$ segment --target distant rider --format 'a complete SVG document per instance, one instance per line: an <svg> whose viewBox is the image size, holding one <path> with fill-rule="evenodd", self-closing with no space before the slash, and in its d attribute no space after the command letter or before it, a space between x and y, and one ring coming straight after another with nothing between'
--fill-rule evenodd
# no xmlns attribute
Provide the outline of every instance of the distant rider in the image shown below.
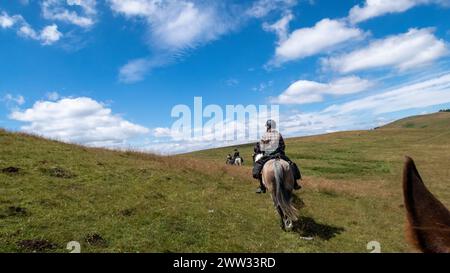
<svg viewBox="0 0 450 273"><path fill-rule="evenodd" d="M238 157L240 157L240 154L237 148L235 149L234 150L234 156L232 156L236 159Z"/></svg>
<svg viewBox="0 0 450 273"><path fill-rule="evenodd" d="M232 164L232 158L231 154L228 154L227 157L226 164Z"/></svg>
<svg viewBox="0 0 450 273"><path fill-rule="evenodd" d="M301 175L299 170L296 164L289 159L285 154L285 144L284 140L282 136L276 129L276 124L274 120L268 120L266 123L266 132L263 136L260 142L255 145L254 150L255 154L263 153L264 155L261 159L254 163L253 173L253 177L259 180L260 186L256 192L257 193L265 193L266 189L262 181L262 175L261 173L265 163L270 160L278 157L288 162L289 163L294 174L295 182L294 189L299 190L301 187L296 180L301 179Z"/></svg>
<svg viewBox="0 0 450 273"><path fill-rule="evenodd" d="M232 161L234 165L236 159L239 158L240 158L240 154L237 148L235 150L234 148L234 153Z"/></svg>

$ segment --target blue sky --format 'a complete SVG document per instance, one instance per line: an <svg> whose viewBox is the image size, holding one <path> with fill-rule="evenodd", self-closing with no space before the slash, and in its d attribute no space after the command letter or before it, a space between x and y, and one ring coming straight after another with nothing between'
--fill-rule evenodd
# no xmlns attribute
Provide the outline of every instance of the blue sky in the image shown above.
<svg viewBox="0 0 450 273"><path fill-rule="evenodd" d="M372 128L404 116L431 112L450 107L450 0L374 0L360 1L304 0L204 1L190 0L19 0L0 2L0 126L12 130L23 130L52 138L94 146L113 147L130 147L163 153L174 153L233 144L229 142L199 139L176 141L167 132L175 120L171 116L172 107L179 104L193 105L194 97L202 96L204 105L280 104L280 131L288 136L299 136L343 130Z"/></svg>

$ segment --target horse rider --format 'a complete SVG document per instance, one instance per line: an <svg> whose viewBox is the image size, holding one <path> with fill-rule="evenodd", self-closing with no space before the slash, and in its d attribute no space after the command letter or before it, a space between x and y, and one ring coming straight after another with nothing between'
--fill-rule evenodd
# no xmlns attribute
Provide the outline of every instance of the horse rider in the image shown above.
<svg viewBox="0 0 450 273"><path fill-rule="evenodd" d="M228 154L227 157L226 164L231 164L232 162L232 158L231 154Z"/></svg>
<svg viewBox="0 0 450 273"><path fill-rule="evenodd" d="M233 163L234 165L235 160L240 157L240 154L237 148L235 150L234 148Z"/></svg>
<svg viewBox="0 0 450 273"><path fill-rule="evenodd" d="M263 136L260 142L255 145L254 150L255 154L263 153L264 155L261 159L254 163L253 171L252 173L254 178L259 180L260 186L256 192L257 193L266 193L266 188L262 181L262 175L261 173L265 163L270 160L275 158L279 158L284 160L289 163L294 175L295 180L294 189L297 190L301 188L297 180L301 179L301 175L299 170L296 164L289 159L285 154L285 144L284 140L282 136L276 129L276 124L274 120L268 120L266 123L266 132Z"/></svg>

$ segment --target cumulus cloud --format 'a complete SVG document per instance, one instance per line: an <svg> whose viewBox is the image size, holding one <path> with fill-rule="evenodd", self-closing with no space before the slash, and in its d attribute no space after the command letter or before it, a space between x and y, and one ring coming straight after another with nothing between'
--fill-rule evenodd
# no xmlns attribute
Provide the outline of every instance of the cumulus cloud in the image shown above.
<svg viewBox="0 0 450 273"><path fill-rule="evenodd" d="M368 80L354 76L337 79L328 83L322 83L313 81L301 80L297 81L289 86L285 91L274 100L274 102L282 104L305 104L319 102L323 101L325 95L341 96L344 95L358 93L364 91L373 86L373 83Z"/></svg>
<svg viewBox="0 0 450 273"><path fill-rule="evenodd" d="M279 130L285 136L301 136L327 133L342 130L348 130L357 128L363 124L359 123L357 117L350 115L336 115L332 113L319 112L297 113L287 113L278 117ZM170 128L158 128L154 133L164 139L156 139L142 145L142 149L148 151L155 153L168 154L176 154L190 152L198 150L208 149L252 143L256 142L260 139L246 139L241 136L245 134L246 126L253 126L254 129L258 125L262 129L260 137L264 130L264 125L268 117L264 116L249 122L249 125L236 122L230 122L236 126L238 138L230 141L224 141L212 140L207 137L199 138L194 138L187 140L175 140L165 138L172 135Z"/></svg>
<svg viewBox="0 0 450 273"><path fill-rule="evenodd" d="M289 115L285 115L281 121L280 126L280 132L287 136L303 136L330 133L338 131L357 129L361 129L365 125L354 116L350 115L339 115L332 113L326 113L319 111L315 112L293 113Z"/></svg>
<svg viewBox="0 0 450 273"><path fill-rule="evenodd" d="M24 131L34 133L47 137L64 141L92 146L112 146L123 145L130 139L150 132L147 128L130 122L117 115L113 114L111 109L107 108L102 104L90 98L84 97L77 98L67 98L56 101L37 101L31 108L24 110L15 110L10 115L11 119L28 124L20 128Z"/></svg>
<svg viewBox="0 0 450 273"><path fill-rule="evenodd" d="M419 5L432 4L438 4L442 5L449 6L450 1L446 0L382 0L366 0L362 6L360 5L355 6L350 10L349 15L349 20L353 23L357 23L365 21L375 17L381 16L386 14L395 13L399 13L404 12L414 7Z"/></svg>
<svg viewBox="0 0 450 273"><path fill-rule="evenodd" d="M256 142L261 135L265 132L265 122L269 119L279 120L278 106L266 107L259 108L252 106L245 107L241 105L236 107L233 110L225 109L222 113L219 106L215 105L204 109L207 114L209 110L216 111L213 115L204 116L201 125L194 122L188 117L187 125L183 124L183 131L180 130L176 121L171 128L157 128L152 131L152 135L156 138L141 146L143 150L167 154L180 153L212 148ZM234 117L229 116L230 113L235 113ZM184 120L185 116L179 117Z"/></svg>
<svg viewBox="0 0 450 273"><path fill-rule="evenodd" d="M11 28L16 29L19 36L26 38L32 39L38 41L43 45L50 45L60 40L63 35L58 29L58 26L55 24L49 25L45 27L40 31L36 31L32 26L28 24L26 20L20 15L15 15L11 16L7 13L3 11L0 16L0 27L5 28Z"/></svg>
<svg viewBox="0 0 450 273"><path fill-rule="evenodd" d="M379 114L396 112L409 109L417 109L450 102L450 74L445 74L443 75L437 76L418 82L410 83L403 86L384 91L378 94L369 96L338 105L334 105L327 108L325 112L331 112L342 115L361 112Z"/></svg>
<svg viewBox="0 0 450 273"><path fill-rule="evenodd" d="M97 13L96 8L96 0L44 0L41 5L43 17L50 20L56 20L75 25L84 28L88 28L95 24L95 18ZM80 12L77 10L81 10Z"/></svg>
<svg viewBox="0 0 450 273"><path fill-rule="evenodd" d="M289 61L300 59L322 53L322 52L331 50L336 46L350 40L358 39L364 37L364 32L357 28L347 26L344 21L340 20L323 19L314 26L309 28L301 28L294 31L288 35L287 39L280 41L276 49L274 59L268 64L277 66ZM283 28L278 27L278 32L283 33ZM283 26L284 22L279 24Z"/></svg>
<svg viewBox="0 0 450 273"><path fill-rule="evenodd" d="M285 114L280 117L281 132L291 136L319 134L345 130L366 129L386 124L394 119L404 117L396 114L402 111L415 109L419 110L427 107L450 103L450 74L447 72L440 75L434 75L427 78L418 80L414 82L409 82L397 87L381 90L376 94L370 94L364 97L331 106L319 111Z"/></svg>
<svg viewBox="0 0 450 273"><path fill-rule="evenodd" d="M446 71L444 74L434 75L392 88L378 90L376 94L370 93L352 100L330 106L324 109L307 112L292 111L281 114L278 119L280 131L284 136L302 136L320 134L346 130L368 129L385 124L394 119L404 117L399 112L404 110L421 109L427 107L450 103L450 74ZM173 140L174 134L170 128L156 128L152 134L158 138L142 145L143 150L167 154L173 154L205 149L255 142L244 138L238 138L232 141L219 141L211 140L208 135L179 140ZM368 83L360 79L350 77L333 81L325 85L334 86L332 94L341 94L351 92L346 87L353 85L352 82L361 82L361 85L355 84L355 86L363 86ZM232 128L237 128L237 136L245 134L247 124L234 121L227 121L233 124ZM249 121L250 125L263 125L267 116ZM319 84L319 92L323 92L323 87Z"/></svg>
<svg viewBox="0 0 450 273"><path fill-rule="evenodd" d="M54 24L53 25L47 26L41 31L39 38L44 45L50 45L56 42L62 37L62 33L58 31L58 26Z"/></svg>
<svg viewBox="0 0 450 273"><path fill-rule="evenodd" d="M324 66L331 68L342 73L347 73L369 69L389 67L394 67L400 70L406 70L422 66L431 63L439 58L448 54L448 48L445 42L435 37L431 28L424 29L411 29L406 33L388 37L383 39L374 41L366 47L340 56L330 58L323 61Z"/></svg>
<svg viewBox="0 0 450 273"><path fill-rule="evenodd" d="M55 24L48 26L44 27L39 33L34 30L31 26L25 23L18 29L18 34L23 37L39 41L43 45L51 45L60 40L63 35L58 29L58 26Z"/></svg>
<svg viewBox="0 0 450 273"><path fill-rule="evenodd" d="M24 19L21 16L17 15L13 16L9 16L6 12L3 11L0 15L0 27L4 29L12 27L18 22L22 20Z"/></svg>

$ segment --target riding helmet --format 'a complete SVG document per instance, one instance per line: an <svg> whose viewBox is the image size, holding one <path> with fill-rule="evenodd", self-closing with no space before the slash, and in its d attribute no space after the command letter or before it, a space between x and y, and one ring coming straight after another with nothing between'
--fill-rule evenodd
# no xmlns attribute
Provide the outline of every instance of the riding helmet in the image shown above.
<svg viewBox="0 0 450 273"><path fill-rule="evenodd" d="M274 120L270 119L266 122L266 127L272 129L276 129L276 122Z"/></svg>

